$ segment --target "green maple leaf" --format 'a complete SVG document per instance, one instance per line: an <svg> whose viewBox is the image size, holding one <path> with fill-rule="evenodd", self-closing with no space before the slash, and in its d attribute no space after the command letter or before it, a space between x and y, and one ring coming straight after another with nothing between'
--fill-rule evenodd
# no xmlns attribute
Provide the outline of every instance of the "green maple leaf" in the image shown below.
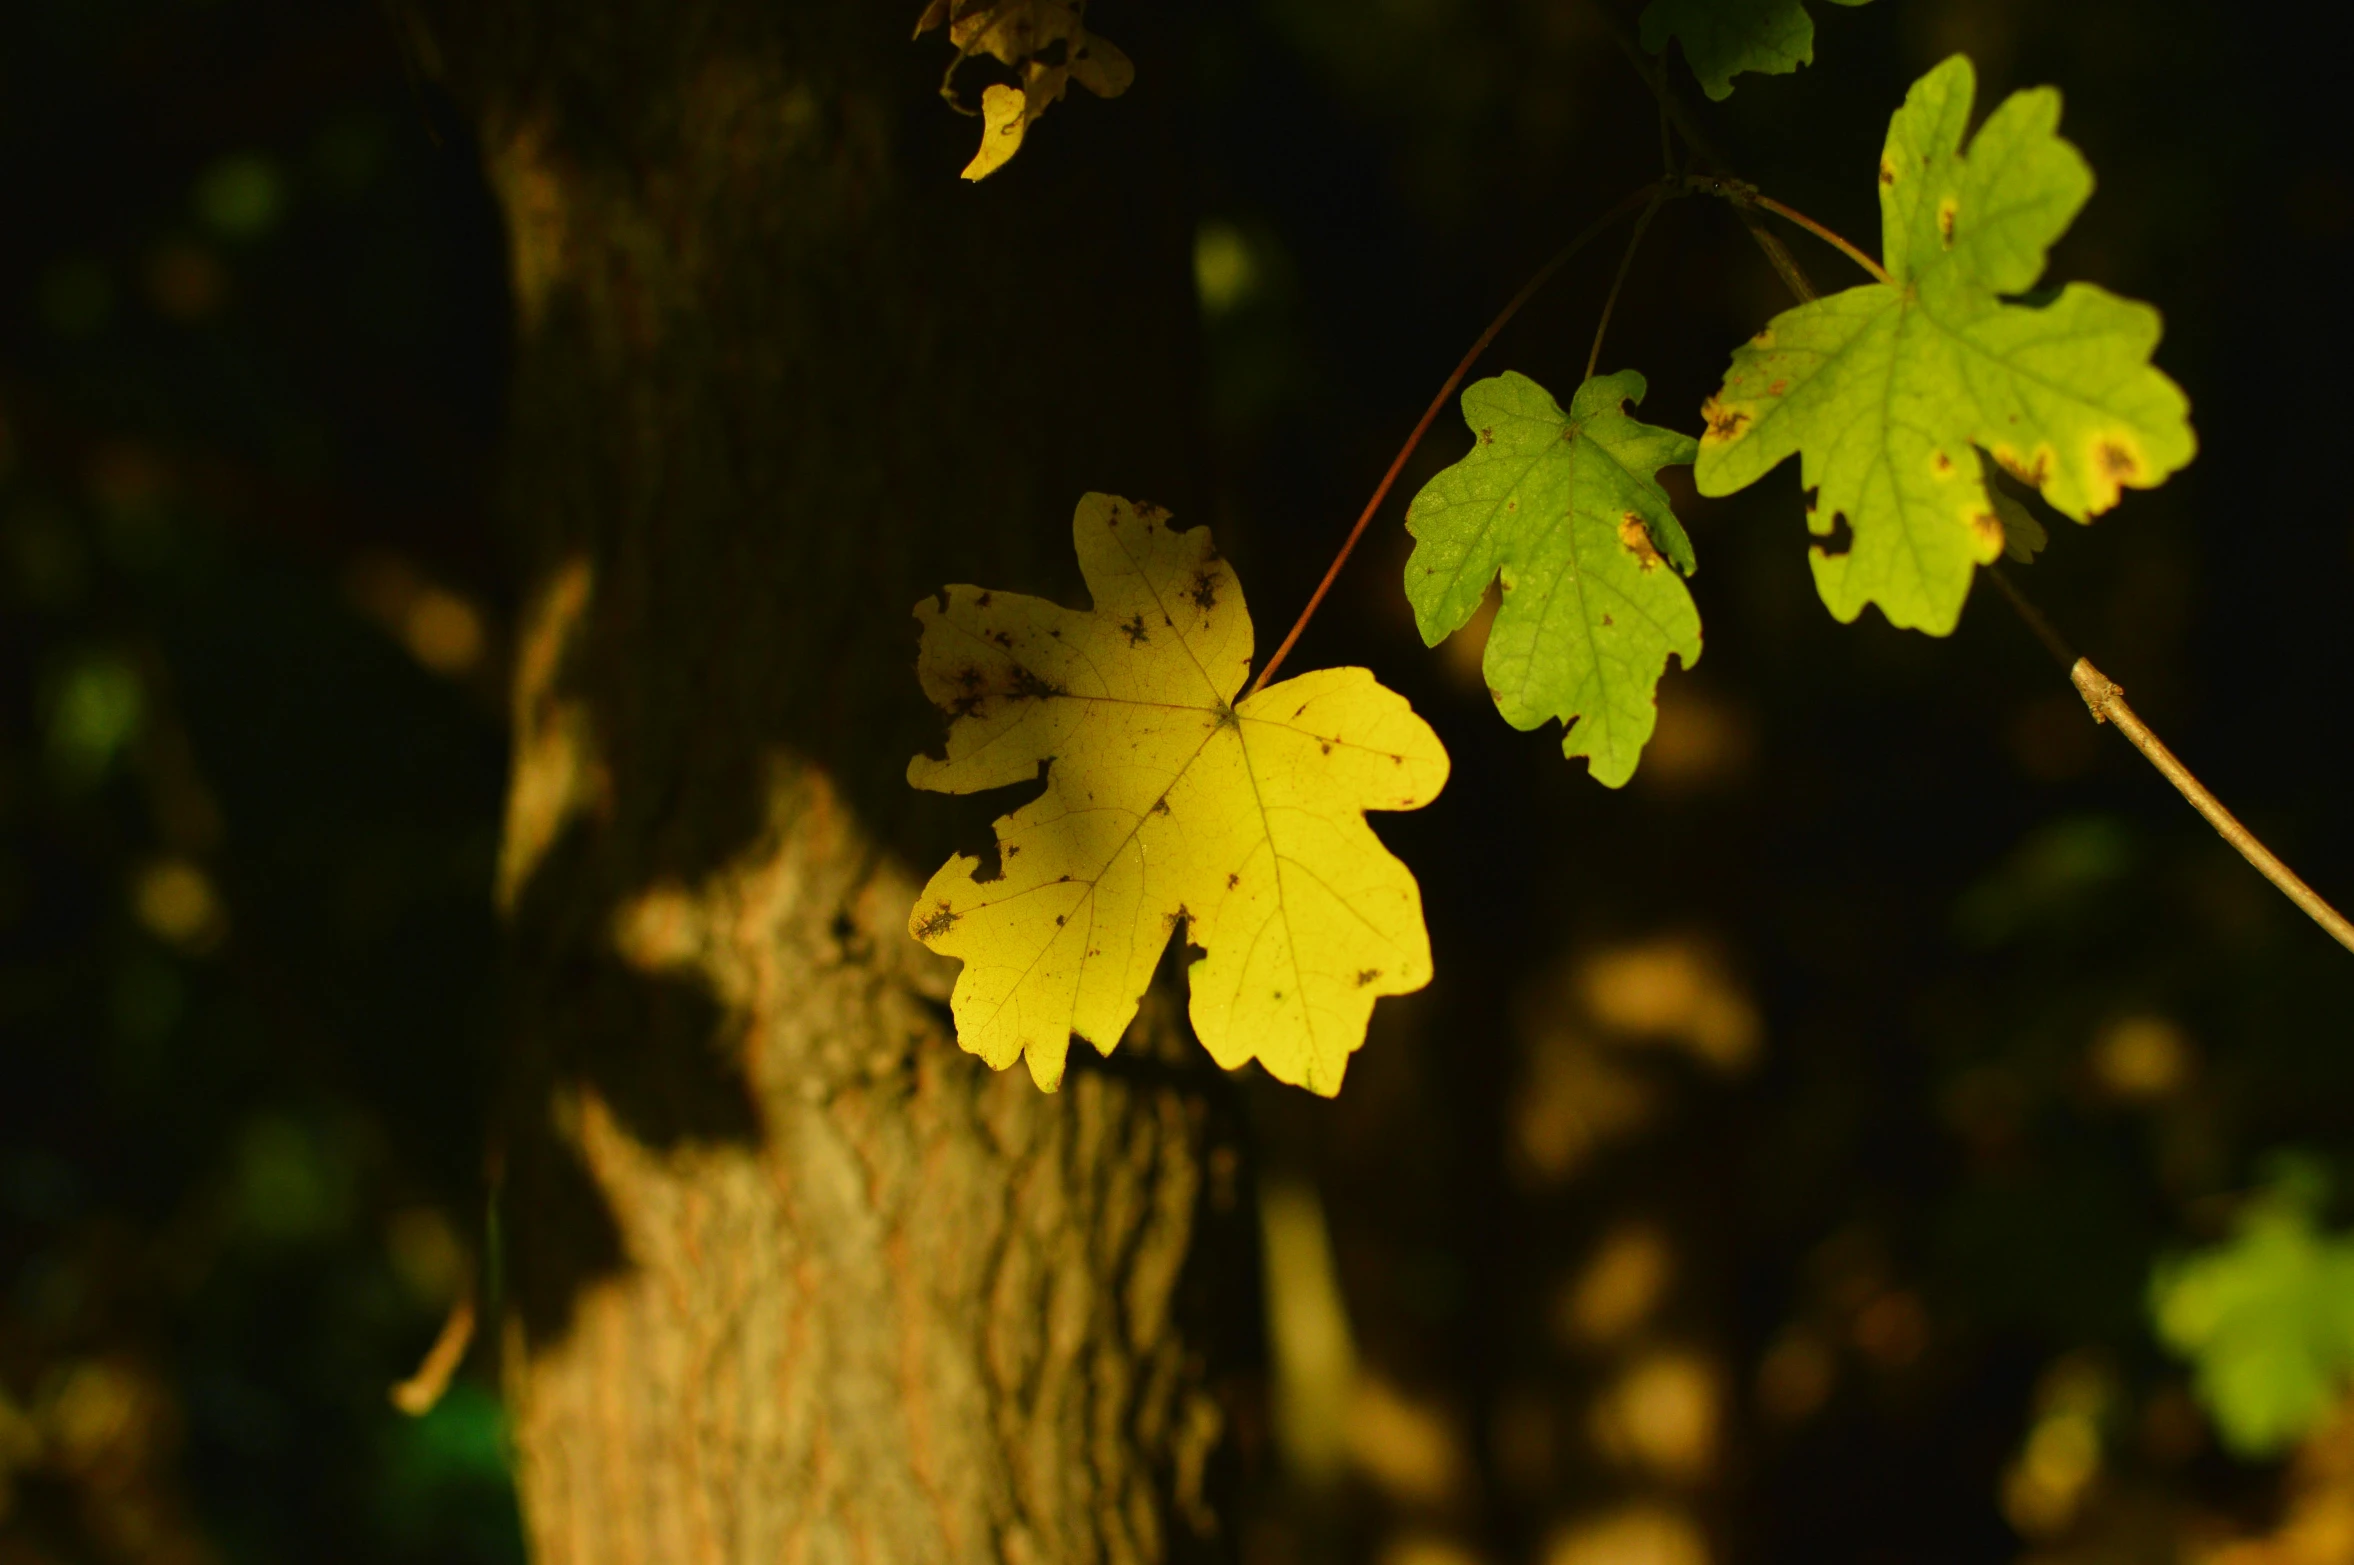
<svg viewBox="0 0 2354 1565"><path fill-rule="evenodd" d="M1640 18L1642 46L1653 53L1662 52L1671 36L1680 39L1687 62L1711 99L1722 100L1732 93L1731 76L1743 72L1786 74L1813 62L1813 21L1799 0L1652 0ZM1832 0L1837 4L1857 6L1869 0Z"/></svg>
<svg viewBox="0 0 2354 1565"><path fill-rule="evenodd" d="M1500 573L1504 594L1486 645L1482 670L1500 712L1513 727L1528 730L1556 717L1568 724L1563 753L1588 756L1593 776L1612 788L1627 782L1656 723L1655 688L1671 652L1688 668L1702 647L1697 612L1680 576L1695 569L1691 547L1654 475L1660 467L1693 461L1693 439L1628 418L1623 406L1646 393L1642 376L1625 371L1585 381L1566 415L1543 386L1512 372L1476 383L1462 395L1463 416L1477 438L1471 452L1428 482L1408 509L1407 527L1417 540L1404 579L1425 644L1434 645L1467 623Z"/></svg>
<svg viewBox="0 0 2354 1565"><path fill-rule="evenodd" d="M1853 545L1839 553L1817 544L1811 561L1820 593L1836 618L1849 622L1874 601L1894 624L1944 635L1955 625L1975 568L2003 551L2004 529L1974 445L2079 523L2111 507L2124 487L2153 487L2189 461L2195 448L2183 392L2148 362L2161 334L2157 311L2087 284L2071 284L2041 303L2018 302L2039 280L2048 250L2089 197L2093 178L2081 155L2055 133L2061 100L2051 88L2013 93L1961 151L1975 90L1970 61L1955 55L1915 83L1892 120L1879 170L1885 268L1892 281L1850 289L1783 313L1735 354L1722 389L1708 404L1695 475L1701 493L1720 496L1747 486L1793 453L1802 454L1802 482L1817 493L1809 528L1824 537L1845 517Z"/></svg>
<svg viewBox="0 0 2354 1565"><path fill-rule="evenodd" d="M2307 1434L2335 1404L2354 1366L2354 1237L2321 1233L2314 1218L2321 1190L2292 1181L2252 1201L2227 1242L2159 1266L2150 1296L2158 1330L2170 1347L2193 1362L2195 1391L2231 1450L2251 1458L2277 1454Z"/></svg>

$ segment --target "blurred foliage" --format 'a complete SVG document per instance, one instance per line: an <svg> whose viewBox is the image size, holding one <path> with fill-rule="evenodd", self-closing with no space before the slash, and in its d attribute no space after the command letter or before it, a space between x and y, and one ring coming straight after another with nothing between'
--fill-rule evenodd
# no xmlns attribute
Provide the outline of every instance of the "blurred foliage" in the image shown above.
<svg viewBox="0 0 2354 1565"><path fill-rule="evenodd" d="M2294 1160L2276 1171L2272 1184L2237 1213L2229 1241L2162 1264L2153 1282L2152 1301L2158 1327L2167 1344L2196 1364L2195 1389L2228 1446L2242 1454L2260 1457L2277 1455L2310 1433L2333 1409L2354 1369L2354 1235L2323 1233L2316 1219L2328 1192L2325 1171Z"/></svg>
<svg viewBox="0 0 2354 1565"><path fill-rule="evenodd" d="M481 520L504 330L495 221L468 150L409 87L382 17L370 4L36 3L0 22L0 173L18 216L0 256L0 1109L0 1560L516 1560L520 1553L494 1396L464 1382L429 1420L410 1422L388 1404L461 1286L481 1185L493 952L486 894L504 760L492 639L500 577ZM472 658L435 665L416 645L418 607L437 591L477 628ZM390 561L412 577L407 594L372 591Z"/></svg>
<svg viewBox="0 0 2354 1565"><path fill-rule="evenodd" d="M2224 1244L2280 1146L2342 1160L2354 1142L2354 972L2084 709L1998 602L1973 596L1952 642L1829 622L1808 581L1794 478L1716 503L1669 485L1709 570L1693 580L1710 657L1668 684L1641 774L1615 794L1496 718L1478 676L1482 623L1425 652L1399 592L1402 498L1463 452L1466 434L1439 430L1299 651L1304 666L1367 663L1432 719L1455 757L1448 793L1381 832L1422 878L1439 979L1381 1013L1338 1101L1260 1096L1281 1399L1246 1557L1269 1564L2306 1559L2354 1493L2353 1422L2324 1422L2283 1472L2223 1452L2148 1311L2159 1257ZM23 0L0 24L0 512L0 1562L518 1559L486 1352L422 1422L389 1407L481 1253L483 1127L496 1067L491 861L499 812L509 568L484 516L507 334L498 225L462 128L408 74L368 0ZM1872 162L1905 83L1956 48L1973 54L1988 98L2050 80L2102 185L2053 263L2167 312L2161 362L2201 407L2199 462L2090 529L2064 528L2022 579L2219 793L2325 892L2354 889L2336 714L2354 705L2354 516L2310 451L2334 449L2339 399L2318 378L2354 348L2354 300L2339 280L2354 201L2329 51L2273 49L2238 15L2187 0L1882 0L1815 8L1815 64L1689 103L1748 177L1851 235L1873 232ZM1137 65L1195 93L1206 427L1223 509L1209 520L1268 617L1302 601L1404 433L1485 319L1565 237L1656 171L1653 107L1611 40L1639 9L1569 0L1220 0L1198 6L1196 58ZM1610 356L1648 377L1647 420L1690 432L1727 354L1787 299L1743 232L1712 202L1662 212L1613 319ZM1481 366L1574 384L1615 258L1606 246L1564 271ZM1006 180L1078 131L1048 116ZM1818 282L1845 281L1833 253L1793 241ZM917 99L938 60L909 47Z"/></svg>

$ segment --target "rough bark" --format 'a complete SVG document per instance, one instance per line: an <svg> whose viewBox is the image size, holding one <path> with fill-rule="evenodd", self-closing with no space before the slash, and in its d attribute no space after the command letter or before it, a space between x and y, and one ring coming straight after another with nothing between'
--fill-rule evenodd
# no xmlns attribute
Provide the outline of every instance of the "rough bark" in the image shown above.
<svg viewBox="0 0 2354 1565"><path fill-rule="evenodd" d="M1237 1198L1223 1084L1158 1000L1117 1057L1049 1097L958 1052L941 1003L951 976L904 934L919 871L994 811L910 796L904 761L939 736L912 679L912 602L950 580L1069 589L1069 509L1088 486L1187 504L1191 323L1177 135L1163 97L1179 65L1140 25L1121 38L1145 65L1129 99L1058 107L1011 169L980 188L954 179L978 130L934 96L944 49L910 44L913 0L481 0L416 14L417 54L472 119L510 226L517 334L508 508L530 565L516 656L515 765L500 882L514 941L517 1109L506 1132L507 1360L523 1504L537 1561L1140 1561L1221 1548L1215 1287Z"/></svg>

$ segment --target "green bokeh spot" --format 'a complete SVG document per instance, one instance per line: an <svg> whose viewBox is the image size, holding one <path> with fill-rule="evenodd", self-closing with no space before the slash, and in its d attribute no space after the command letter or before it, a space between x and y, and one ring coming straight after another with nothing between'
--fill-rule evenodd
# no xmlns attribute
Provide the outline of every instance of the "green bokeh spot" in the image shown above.
<svg viewBox="0 0 2354 1565"><path fill-rule="evenodd" d="M225 239L252 239L274 227L284 207L284 184L273 163L257 154L245 153L222 158L208 167L198 180L192 197L199 219Z"/></svg>

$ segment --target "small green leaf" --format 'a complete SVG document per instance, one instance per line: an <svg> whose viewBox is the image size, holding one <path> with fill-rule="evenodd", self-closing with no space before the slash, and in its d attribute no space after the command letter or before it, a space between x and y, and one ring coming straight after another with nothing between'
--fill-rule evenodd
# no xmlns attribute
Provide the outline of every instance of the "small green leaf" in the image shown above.
<svg viewBox="0 0 2354 1565"><path fill-rule="evenodd" d="M1735 353L1722 390L1708 402L1695 477L1702 494L1729 495L1799 453L1802 482L1816 493L1809 529L1828 539L1844 517L1853 543L1812 551L1817 588L1836 618L1849 622L1875 601L1893 624L1943 635L1955 626L1975 568L2002 553L2006 533L1973 445L2079 523L2111 507L2125 487L2154 487L2188 462L2196 449L2182 391L2148 362L2161 334L2157 311L2087 284L2070 284L2040 304L2019 301L2041 276L2047 251L2091 194L2092 174L2074 148L2056 135L2060 98L2049 88L2008 97L1961 151L1975 90L1970 61L1955 55L1916 83L1892 121L1879 171L1887 283L1854 288L1786 311Z"/></svg>
<svg viewBox="0 0 2354 1565"><path fill-rule="evenodd" d="M1640 18L1642 46L1653 53L1662 52L1671 36L1680 39L1687 61L1710 99L1723 100L1732 92L1731 76L1744 72L1787 74L1813 61L1813 22L1800 0L1652 0ZM1837 4L1857 6L1869 0L1831 0Z"/></svg>
<svg viewBox="0 0 2354 1565"><path fill-rule="evenodd" d="M2251 1202L2226 1243L2160 1264L2152 1282L2151 1305L2159 1333L2171 1348L2194 1364L2194 1388L2229 1448L2247 1458L2275 1455L2297 1442L2332 1408L2354 1368L2354 1236L2324 1234L2315 1223L2320 1194L2311 1180L2290 1179Z"/></svg>
<svg viewBox="0 0 2354 1565"><path fill-rule="evenodd" d="M1699 617L1679 574L1695 570L1691 546L1654 474L1663 466L1690 463L1696 446L1690 437L1637 422L1623 411L1647 389L1639 373L1624 371L1585 381L1566 414L1539 384L1512 372L1474 384L1462 396L1463 413L1477 440L1468 455L1430 480L1408 509L1407 526L1418 542L1406 569L1406 590L1425 644L1434 645L1467 623L1500 573L1504 595L1483 654L1485 679L1504 719L1523 731L1557 718L1571 725L1562 742L1565 756L1586 755L1594 778L1614 788L1627 782L1656 723L1655 688L1671 651L1688 668L1701 653Z"/></svg>

